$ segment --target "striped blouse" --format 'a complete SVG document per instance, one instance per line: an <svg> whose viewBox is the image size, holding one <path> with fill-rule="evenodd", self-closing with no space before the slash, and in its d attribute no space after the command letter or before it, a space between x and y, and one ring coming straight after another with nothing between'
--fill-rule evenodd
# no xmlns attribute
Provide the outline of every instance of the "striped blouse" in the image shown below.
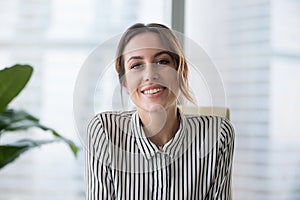
<svg viewBox="0 0 300 200"><path fill-rule="evenodd" d="M234 132L230 122L223 118L215 116L207 116L181 115L180 127L174 137L169 141L163 147L159 147L152 143L145 135L140 120L136 111L130 111L126 112L107 112L96 115L90 123L88 127L88 133L87 148L85 158L85 165L86 195L87 200L104 200L108 199L131 200L162 200L169 199L173 200L180 199L184 200L189 199L194 200L201 199L205 200L214 199L231 199L231 178L234 143Z"/></svg>

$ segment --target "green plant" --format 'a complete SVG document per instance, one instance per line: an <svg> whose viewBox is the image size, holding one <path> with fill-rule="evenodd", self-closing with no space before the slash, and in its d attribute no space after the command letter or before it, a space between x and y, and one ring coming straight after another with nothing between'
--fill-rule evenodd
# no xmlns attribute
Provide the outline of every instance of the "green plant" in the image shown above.
<svg viewBox="0 0 300 200"><path fill-rule="evenodd" d="M30 114L25 111L8 108L8 104L21 92L29 80L32 74L33 70L32 66L26 65L16 65L0 70L0 140L4 134L13 134L16 132L24 131L22 134L28 134L27 129L35 127L51 133L53 134L53 139L42 140L30 139L26 138L18 140L14 142L0 145L0 169L16 159L23 153L30 149L46 144L58 141L62 141L66 143L76 157L78 150L76 145L70 140L64 137L59 134L53 129L43 125L39 121L39 119Z"/></svg>

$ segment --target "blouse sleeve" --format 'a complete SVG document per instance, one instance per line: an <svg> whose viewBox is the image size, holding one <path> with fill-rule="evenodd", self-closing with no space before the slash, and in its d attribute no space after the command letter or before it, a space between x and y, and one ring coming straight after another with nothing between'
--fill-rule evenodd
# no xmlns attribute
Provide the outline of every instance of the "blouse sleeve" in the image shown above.
<svg viewBox="0 0 300 200"><path fill-rule="evenodd" d="M87 134L87 148L85 152L85 165L86 199L89 200L110 199L114 199L114 191L111 177L111 169L109 165L109 148L107 136L103 130L103 126L98 117L95 117L90 123L88 127Z"/></svg>
<svg viewBox="0 0 300 200"><path fill-rule="evenodd" d="M233 161L234 143L234 131L232 125L227 120L223 119L222 120L221 131L220 136L217 163L215 170L215 177L212 185L206 199L221 200L231 200L232 198L231 183L232 185L232 165Z"/></svg>

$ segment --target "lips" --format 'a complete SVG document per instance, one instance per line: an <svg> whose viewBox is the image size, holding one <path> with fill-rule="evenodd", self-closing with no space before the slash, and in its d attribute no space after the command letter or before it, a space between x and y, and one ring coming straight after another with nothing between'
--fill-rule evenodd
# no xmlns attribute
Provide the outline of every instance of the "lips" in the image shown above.
<svg viewBox="0 0 300 200"><path fill-rule="evenodd" d="M142 89L141 92L146 95L152 95L160 92L164 90L165 88L165 87L157 85L155 86L149 86Z"/></svg>

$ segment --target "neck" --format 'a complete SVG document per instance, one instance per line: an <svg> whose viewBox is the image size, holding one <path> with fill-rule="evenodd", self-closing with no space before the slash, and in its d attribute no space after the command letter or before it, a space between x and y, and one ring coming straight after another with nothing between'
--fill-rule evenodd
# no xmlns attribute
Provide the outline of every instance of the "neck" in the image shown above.
<svg viewBox="0 0 300 200"><path fill-rule="evenodd" d="M147 112L138 110L138 113L144 127L144 130L147 136L152 142L158 146L162 146L168 142L176 133L179 127L180 122L179 118L177 114L177 106L173 106L166 109L163 109L157 110L153 112Z"/></svg>

